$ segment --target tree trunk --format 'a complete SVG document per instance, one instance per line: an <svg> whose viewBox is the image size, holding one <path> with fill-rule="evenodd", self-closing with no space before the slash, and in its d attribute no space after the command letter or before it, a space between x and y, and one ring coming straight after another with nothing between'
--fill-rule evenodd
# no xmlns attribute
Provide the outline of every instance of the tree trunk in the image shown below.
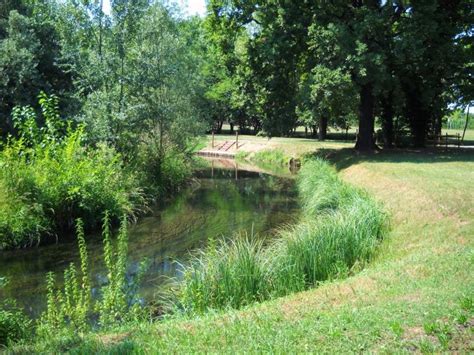
<svg viewBox="0 0 474 355"><path fill-rule="evenodd" d="M234 133L234 124L233 123L229 123L230 125L230 133Z"/></svg>
<svg viewBox="0 0 474 355"><path fill-rule="evenodd" d="M383 140L384 148L392 148L394 140L394 125L393 118L394 120L393 103L393 93L391 92L388 97L381 100L382 110L382 126Z"/></svg>
<svg viewBox="0 0 474 355"><path fill-rule="evenodd" d="M362 86L360 94L359 119L359 131L356 143L355 148L360 151L370 151L374 149L375 145L373 136L374 130L374 104L373 89L371 84L366 84Z"/></svg>
<svg viewBox="0 0 474 355"><path fill-rule="evenodd" d="M222 131L223 122L224 121L220 120L217 122L217 126L216 133L219 133L219 135Z"/></svg>
<svg viewBox="0 0 474 355"><path fill-rule="evenodd" d="M103 58L102 54L103 38L103 27L102 23L103 19L103 0L101 0L99 6L100 7L99 12L99 54L100 62L102 65Z"/></svg>
<svg viewBox="0 0 474 355"><path fill-rule="evenodd" d="M318 138L320 141L324 141L326 139L327 133L328 118L324 116L321 116L319 120L319 127Z"/></svg>
<svg viewBox="0 0 474 355"><path fill-rule="evenodd" d="M436 135L441 135L442 129L442 115L439 113L438 113L435 118L434 121L433 133Z"/></svg>
<svg viewBox="0 0 474 355"><path fill-rule="evenodd" d="M428 116L426 111L423 107L423 103L419 98L417 90L411 90L406 92L407 104L407 116L408 116L413 137L413 143L414 147L419 148L425 147L425 143L427 131L428 123Z"/></svg>

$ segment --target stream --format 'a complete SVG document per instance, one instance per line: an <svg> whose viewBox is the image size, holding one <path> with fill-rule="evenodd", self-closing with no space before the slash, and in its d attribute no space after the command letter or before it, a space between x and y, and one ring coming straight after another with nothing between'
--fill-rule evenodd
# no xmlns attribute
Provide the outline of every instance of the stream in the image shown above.
<svg viewBox="0 0 474 355"><path fill-rule="evenodd" d="M204 247L209 238L232 237L239 233L253 234L260 238L273 238L277 229L296 220L298 212L297 194L294 181L288 172L285 176L272 174L252 166L238 164L232 160L218 159L208 159L208 166L196 170L194 182L163 206L154 208L150 214L129 227L129 273L134 273L138 268L139 263L146 258L149 262L149 268L140 286L140 295L146 300L153 300L160 285L170 277L179 276L180 268L176 262L185 263L191 251ZM36 317L45 308L45 280L47 272L52 271L59 277L71 262L79 263L77 243L74 238L59 238L59 243L26 249L0 252L0 277L5 277L10 281L0 292L0 299L13 298L31 317ZM97 285L105 282L105 273L102 259L103 249L100 233L86 236L90 267L93 284Z"/></svg>

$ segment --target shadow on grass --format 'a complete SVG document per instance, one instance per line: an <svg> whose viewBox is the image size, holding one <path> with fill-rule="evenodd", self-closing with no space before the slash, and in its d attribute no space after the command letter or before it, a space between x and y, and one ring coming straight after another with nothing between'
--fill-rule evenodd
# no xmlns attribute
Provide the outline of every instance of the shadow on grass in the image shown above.
<svg viewBox="0 0 474 355"><path fill-rule="evenodd" d="M346 169L352 165L367 161L367 162L392 163L435 163L458 162L474 162L474 149L455 148L446 150L442 149L397 149L383 150L372 153L360 153L351 148L344 148L342 149L320 149L316 152L306 156L310 156L321 157L333 163L338 171Z"/></svg>

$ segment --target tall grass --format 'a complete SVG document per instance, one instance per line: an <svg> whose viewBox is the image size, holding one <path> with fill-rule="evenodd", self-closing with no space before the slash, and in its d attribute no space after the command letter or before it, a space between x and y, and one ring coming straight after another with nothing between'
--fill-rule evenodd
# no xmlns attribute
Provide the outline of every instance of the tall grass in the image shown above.
<svg viewBox="0 0 474 355"><path fill-rule="evenodd" d="M229 242L222 240L217 243L211 242L209 247L204 251L199 252L185 269L183 285L181 292L181 306L188 310L202 312L211 306L217 308L231 307L236 308L246 304L268 298L268 273L262 241L253 240L247 236L241 236Z"/></svg>
<svg viewBox="0 0 474 355"><path fill-rule="evenodd" d="M380 205L364 192L342 182L332 168L323 160L310 160L305 162L301 170L298 182L299 192L302 203L303 215L299 224L294 227L282 231L280 237L265 248L260 242L247 238L240 238L229 243L222 241L195 256L192 262L185 267L184 280L178 284L177 304L186 311L201 313L207 310L229 307L238 308L248 304L306 289L326 280L347 275L357 267L362 267L372 256L380 239L383 237L387 218Z"/></svg>
<svg viewBox="0 0 474 355"><path fill-rule="evenodd" d="M286 156L282 150L276 149L271 149L265 150L258 151L251 155L250 160L256 163L266 165L281 166L279 167L288 165L290 158Z"/></svg>

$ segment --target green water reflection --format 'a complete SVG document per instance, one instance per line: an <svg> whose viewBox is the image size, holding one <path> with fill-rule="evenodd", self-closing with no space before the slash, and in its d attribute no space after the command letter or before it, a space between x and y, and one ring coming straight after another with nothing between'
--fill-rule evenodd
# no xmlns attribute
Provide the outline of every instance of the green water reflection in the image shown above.
<svg viewBox="0 0 474 355"><path fill-rule="evenodd" d="M179 272L175 261L185 262L191 250L204 246L209 237L231 236L237 233L251 233L252 230L262 238L271 238L276 228L295 220L298 208L296 200L296 193L293 179L249 170L259 170L248 168L237 168L232 161L214 161L211 167L199 169L195 174L196 178L194 183L169 202L165 208L156 208L151 215L143 218L129 229L129 237L130 273L135 272L139 262L145 258L150 260L150 268L142 285L141 294L151 300L165 277L174 276ZM44 306L44 282L46 272L51 271L61 274L66 266L71 262L77 262L78 256L76 241L72 239L55 244L28 249L4 252L0 253L0 276L6 276L10 281L9 285L0 292L0 297L13 297L34 317ZM87 239L93 280L96 285L104 281L102 259L102 247L100 235L93 235Z"/></svg>

